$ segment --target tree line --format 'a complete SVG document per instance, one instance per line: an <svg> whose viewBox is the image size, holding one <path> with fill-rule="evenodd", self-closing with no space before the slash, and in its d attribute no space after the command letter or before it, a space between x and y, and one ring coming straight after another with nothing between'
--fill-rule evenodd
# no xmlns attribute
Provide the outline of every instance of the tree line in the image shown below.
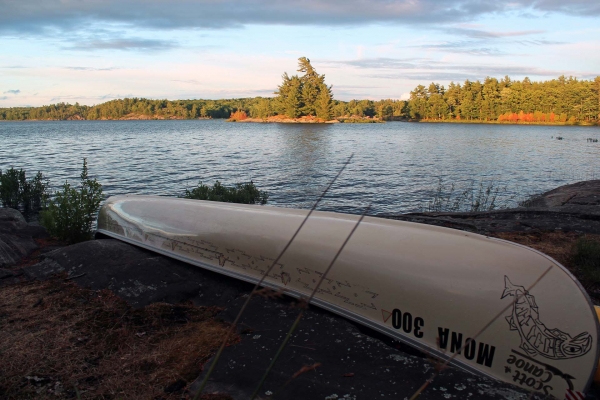
<svg viewBox="0 0 600 400"><path fill-rule="evenodd" d="M600 117L600 75L593 80L581 80L571 77L560 76L559 78L540 82L532 82L528 77L520 81L513 81L507 76L500 80L488 77L483 82L466 80L462 85L453 82L446 88L432 82L427 89L422 84L410 92L410 99L407 104L408 117L415 119L440 120L495 121L506 122L598 122Z"/></svg>
<svg viewBox="0 0 600 400"><path fill-rule="evenodd" d="M283 74L281 82L273 98L265 97L214 100L156 100L141 98L128 98L110 101L93 106L63 103L39 107L0 108L0 120L64 120L77 119L94 120L132 118L170 119L229 118L233 113L242 112L250 117L263 119L276 115L284 115L292 119L310 115L325 120L351 116L375 118L386 120L477 121L494 121L510 123L600 123L600 76L592 80L579 80L575 78L562 76L551 80L535 82L527 78L512 81L508 76L500 80L488 76L483 82L466 80L463 84L451 82L447 87L432 82L428 87L419 84L411 93L409 100L360 100L342 101L333 99L331 87L326 84L324 75L318 74L307 58L303 57L298 60L298 72L302 72L303 76Z"/></svg>

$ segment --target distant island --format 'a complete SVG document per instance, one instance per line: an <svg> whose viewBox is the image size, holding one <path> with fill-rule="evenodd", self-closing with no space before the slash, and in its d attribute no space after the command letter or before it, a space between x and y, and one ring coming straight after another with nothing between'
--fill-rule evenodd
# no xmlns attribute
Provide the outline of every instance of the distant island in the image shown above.
<svg viewBox="0 0 600 400"><path fill-rule="evenodd" d="M293 123L376 122L393 121L520 124L577 125L600 125L600 75L593 80L579 80L575 78L562 76L548 81L534 82L527 78L521 81L513 80L507 76L501 79L486 77L483 82L466 80L463 84L451 82L447 88L434 82L427 87L419 85L411 92L409 100L360 100L342 101L333 99L332 88L325 83L325 75L318 74L306 56L298 59L298 72L302 72L303 76L283 74L281 84L274 93L276 97L264 97L212 100L155 100L140 98L128 98L110 101L93 106L60 103L39 107L0 108L0 121L39 120L131 120L154 119L226 119L236 122L272 122Z"/></svg>

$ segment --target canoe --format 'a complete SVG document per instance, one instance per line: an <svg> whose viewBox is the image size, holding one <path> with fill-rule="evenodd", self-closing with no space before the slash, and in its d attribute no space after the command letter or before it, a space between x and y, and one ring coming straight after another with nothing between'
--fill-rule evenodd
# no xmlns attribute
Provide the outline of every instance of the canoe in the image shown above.
<svg viewBox="0 0 600 400"><path fill-rule="evenodd" d="M312 303L390 336L470 371L563 399L566 393L586 392L598 366L598 320L591 301L577 280L558 262L534 249L498 239L446 228L365 216L317 291ZM212 271L253 283L263 276L307 215L307 210L147 196L113 196L105 202L98 215L98 232L103 234ZM314 212L291 245L262 284L295 297L308 297L359 218L355 215L327 212Z"/></svg>

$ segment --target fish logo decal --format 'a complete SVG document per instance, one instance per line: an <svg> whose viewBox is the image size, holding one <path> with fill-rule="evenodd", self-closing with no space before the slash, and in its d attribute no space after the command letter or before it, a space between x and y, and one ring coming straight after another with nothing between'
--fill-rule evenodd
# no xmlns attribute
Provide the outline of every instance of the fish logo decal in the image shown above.
<svg viewBox="0 0 600 400"><path fill-rule="evenodd" d="M514 285L505 275L505 288L501 298L512 296L516 297L511 314L506 318L511 330L517 330L521 338L521 349L525 350L530 356L540 355L547 358L557 360L574 358L582 356L591 350L592 338L586 331L574 337L556 328L550 330L540 321L538 307L533 296L522 286Z"/></svg>

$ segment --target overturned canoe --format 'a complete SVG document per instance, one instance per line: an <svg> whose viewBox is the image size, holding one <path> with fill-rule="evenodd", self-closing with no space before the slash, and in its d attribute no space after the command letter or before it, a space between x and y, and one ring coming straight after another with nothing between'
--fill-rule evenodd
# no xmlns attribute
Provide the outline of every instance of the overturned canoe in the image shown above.
<svg viewBox="0 0 600 400"><path fill-rule="evenodd" d="M451 229L366 216L319 288L312 303L377 330L442 358L454 357L453 363L466 369L562 399L567 391L584 392L592 381L598 362L598 319L589 298L574 277L561 265L542 253L514 243ZM264 275L309 212L303 210L147 196L118 196L107 199L98 216L98 232L219 273L255 283ZM292 296L308 296L358 220L358 216L325 212L315 212L264 282L264 286L283 290Z"/></svg>

